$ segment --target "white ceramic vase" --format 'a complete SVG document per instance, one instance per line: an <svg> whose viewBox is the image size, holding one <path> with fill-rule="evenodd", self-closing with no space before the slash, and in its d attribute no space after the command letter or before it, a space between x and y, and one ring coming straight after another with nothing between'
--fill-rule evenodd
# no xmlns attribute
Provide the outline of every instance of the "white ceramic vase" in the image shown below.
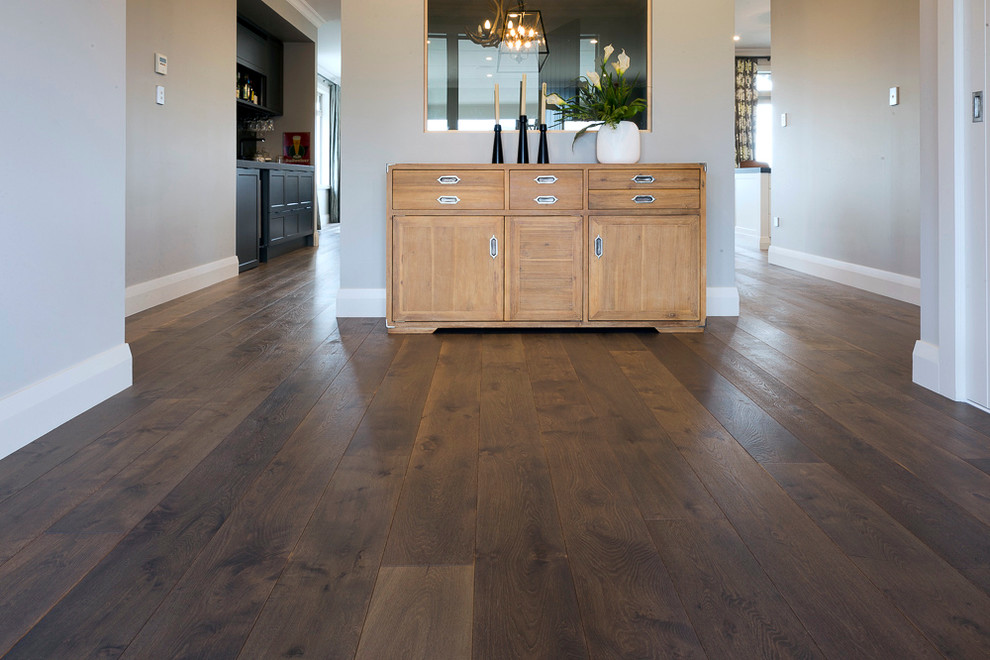
<svg viewBox="0 0 990 660"><path fill-rule="evenodd" d="M605 125L599 126L596 145L597 159L599 163L637 163L640 157L640 137L638 125L630 121L620 121L616 127Z"/></svg>

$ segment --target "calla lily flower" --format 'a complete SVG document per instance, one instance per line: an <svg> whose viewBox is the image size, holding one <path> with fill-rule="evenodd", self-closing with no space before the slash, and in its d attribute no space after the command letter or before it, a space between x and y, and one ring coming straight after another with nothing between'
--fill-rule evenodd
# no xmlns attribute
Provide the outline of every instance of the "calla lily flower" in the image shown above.
<svg viewBox="0 0 990 660"><path fill-rule="evenodd" d="M591 71L587 71L585 76L590 83L595 87L601 89L601 83L599 74Z"/></svg>
<svg viewBox="0 0 990 660"><path fill-rule="evenodd" d="M609 58L614 51L613 45L609 44L604 48L603 53L603 58L602 63L604 64Z"/></svg>
<svg viewBox="0 0 990 660"><path fill-rule="evenodd" d="M557 94L558 93L554 93L546 96L546 104L553 107L557 107L562 105L565 103L564 99Z"/></svg>
<svg viewBox="0 0 990 660"><path fill-rule="evenodd" d="M617 58L618 61L612 65L618 74L623 75L630 65L630 59L623 49Z"/></svg>

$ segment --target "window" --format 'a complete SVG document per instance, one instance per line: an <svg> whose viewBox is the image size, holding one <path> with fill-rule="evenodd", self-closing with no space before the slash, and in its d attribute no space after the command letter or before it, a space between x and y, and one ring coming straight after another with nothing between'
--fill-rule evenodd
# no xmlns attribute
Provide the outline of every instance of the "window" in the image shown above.
<svg viewBox="0 0 990 660"><path fill-rule="evenodd" d="M773 109L771 96L772 88L772 81L770 69L758 71L756 78L756 87L758 96L754 134L755 144L755 160L766 163L772 166L773 144ZM761 65L762 68L768 65Z"/></svg>

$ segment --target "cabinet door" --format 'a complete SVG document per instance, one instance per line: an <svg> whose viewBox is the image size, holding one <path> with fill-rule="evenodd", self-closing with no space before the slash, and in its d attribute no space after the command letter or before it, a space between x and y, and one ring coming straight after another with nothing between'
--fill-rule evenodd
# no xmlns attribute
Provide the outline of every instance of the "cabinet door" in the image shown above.
<svg viewBox="0 0 990 660"><path fill-rule="evenodd" d="M580 321L583 316L583 222L581 216L506 217L506 232L507 236L506 259L507 320L519 321L542 320Z"/></svg>
<svg viewBox="0 0 990 660"><path fill-rule="evenodd" d="M683 216L591 217L589 224L589 320L628 320L632 321L700 319L701 258L700 219L696 214Z"/></svg>
<svg viewBox="0 0 990 660"><path fill-rule="evenodd" d="M397 216L393 218L392 255L393 321L482 321L503 320L503 218L488 216L461 217L455 216Z"/></svg>
<svg viewBox="0 0 990 660"><path fill-rule="evenodd" d="M237 170L236 201L236 253L239 263L239 270L243 271L257 266L259 262L259 239L261 202L260 179L260 171L255 169L243 168Z"/></svg>

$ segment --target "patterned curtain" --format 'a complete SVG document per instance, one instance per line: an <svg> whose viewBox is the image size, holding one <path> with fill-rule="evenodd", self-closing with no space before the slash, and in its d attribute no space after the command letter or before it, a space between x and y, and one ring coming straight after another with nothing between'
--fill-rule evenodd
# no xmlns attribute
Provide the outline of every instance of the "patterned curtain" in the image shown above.
<svg viewBox="0 0 990 660"><path fill-rule="evenodd" d="M754 136L755 113L758 97L756 86L757 58L737 57L736 62L736 162L737 168L741 161L755 160L754 149L755 144Z"/></svg>

